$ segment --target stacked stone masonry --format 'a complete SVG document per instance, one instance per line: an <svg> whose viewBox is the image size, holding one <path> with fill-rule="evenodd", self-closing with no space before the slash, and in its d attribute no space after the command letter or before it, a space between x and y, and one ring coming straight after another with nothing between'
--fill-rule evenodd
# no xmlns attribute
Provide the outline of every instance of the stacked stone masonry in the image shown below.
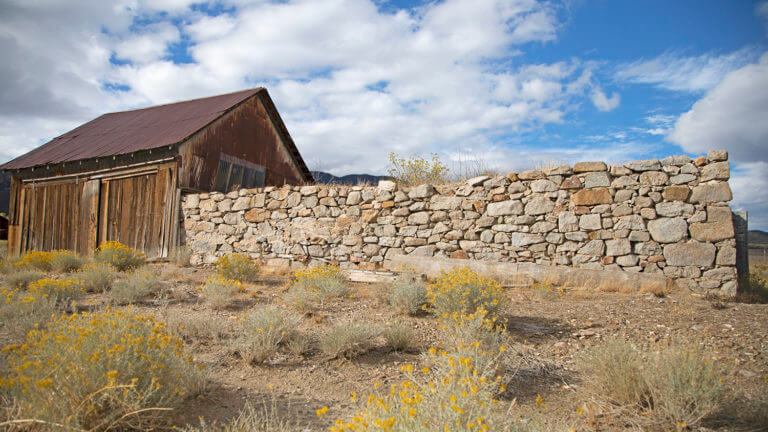
<svg viewBox="0 0 768 432"><path fill-rule="evenodd" d="M233 251L264 260L339 262L344 267L371 268L395 255L409 255L416 259L435 256L479 260L489 260L661 274L676 280L678 285L694 291L732 295L737 291L736 252L732 216L728 202L733 198L728 182L730 174L727 152L719 150L694 159L681 155L609 166L602 162L584 162L493 177L481 176L456 184L434 186L427 184L407 189L398 187L393 181L381 181L378 186L285 186L281 188L245 189L236 192L186 195L183 204L186 243L193 252L193 264L209 263Z"/></svg>

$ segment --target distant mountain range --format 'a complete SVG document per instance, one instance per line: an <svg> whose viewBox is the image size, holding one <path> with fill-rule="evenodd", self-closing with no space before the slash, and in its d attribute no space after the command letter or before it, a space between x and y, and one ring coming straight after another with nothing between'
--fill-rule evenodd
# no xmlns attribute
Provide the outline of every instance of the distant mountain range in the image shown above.
<svg viewBox="0 0 768 432"><path fill-rule="evenodd" d="M311 171L316 183L323 184L351 185L366 184L377 185L379 180L385 180L390 178L386 176L378 176L366 174L352 174L339 177L332 175L332 174L320 171Z"/></svg>
<svg viewBox="0 0 768 432"><path fill-rule="evenodd" d="M6 173L0 171L0 213L8 215L11 182L11 178L10 174Z"/></svg>
<svg viewBox="0 0 768 432"><path fill-rule="evenodd" d="M763 231L759 230L750 230L748 233L748 239L750 244L755 243L768 243L768 232Z"/></svg>

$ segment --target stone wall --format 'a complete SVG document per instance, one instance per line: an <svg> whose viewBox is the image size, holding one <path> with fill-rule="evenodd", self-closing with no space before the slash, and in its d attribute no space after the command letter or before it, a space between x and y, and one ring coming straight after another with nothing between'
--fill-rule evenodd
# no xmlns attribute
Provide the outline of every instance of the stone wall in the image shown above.
<svg viewBox="0 0 768 432"><path fill-rule="evenodd" d="M244 189L237 192L185 195L183 205L186 242L193 252L193 264L212 263L218 256L238 252L273 263L332 261L347 267L374 268L396 256L461 258L652 274L674 279L679 286L696 291L733 295L736 290L736 252L730 202L732 195L728 182L730 171L726 151L710 151L706 157L674 156L608 166L602 162L584 162L493 177L482 176L452 185L422 185L405 190L386 180L375 186L287 186L280 188Z"/></svg>

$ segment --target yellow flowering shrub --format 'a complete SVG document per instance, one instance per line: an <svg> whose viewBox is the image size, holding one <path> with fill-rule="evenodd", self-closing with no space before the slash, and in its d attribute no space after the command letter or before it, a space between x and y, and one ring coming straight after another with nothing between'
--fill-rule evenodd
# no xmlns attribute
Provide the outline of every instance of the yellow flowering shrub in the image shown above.
<svg viewBox="0 0 768 432"><path fill-rule="evenodd" d="M78 280L44 278L31 283L27 286L27 295L38 298L47 298L64 307L69 307L73 301L77 300L84 295L84 291Z"/></svg>
<svg viewBox="0 0 768 432"><path fill-rule="evenodd" d="M391 166L387 171L388 175L401 184L409 186L416 186L427 183L434 184L448 183L450 170L443 164L438 155L433 153L431 161L419 156L412 156L409 158L400 157L392 151L389 156Z"/></svg>
<svg viewBox="0 0 768 432"><path fill-rule="evenodd" d="M287 294L287 300L301 311L308 311L313 309L316 305L321 304L326 300L330 298L347 296L350 292L350 289L347 278L343 271L338 266L330 265L325 265L310 269L298 271L292 276L290 289Z"/></svg>
<svg viewBox="0 0 768 432"><path fill-rule="evenodd" d="M223 309L230 306L235 300L236 293L243 291L242 283L237 280L228 279L220 275L213 275L199 288L207 304L214 309Z"/></svg>
<svg viewBox="0 0 768 432"><path fill-rule="evenodd" d="M0 287L0 325L2 329L0 340L0 345L11 343L21 343L29 331L42 325L57 311L56 298L51 298L30 293L17 287Z"/></svg>
<svg viewBox="0 0 768 432"><path fill-rule="evenodd" d="M442 272L440 277L428 286L427 297L430 305L439 317L447 317L455 314L472 314L482 306L489 316L495 316L505 304L505 296L501 285L494 279L482 276L473 271L468 267L457 267L448 272Z"/></svg>
<svg viewBox="0 0 768 432"><path fill-rule="evenodd" d="M493 397L503 389L500 378L494 375L495 371L477 366L471 357L456 352L438 351L433 348L426 355L425 362L430 365L417 370L412 364L401 367L406 379L398 384L393 384L384 396L371 395L359 402L363 406L350 419L337 419L329 430L334 432L349 431L391 431L395 432L428 431L493 431L514 428L513 420L495 414L494 407L498 403ZM353 394L353 402L358 398Z"/></svg>
<svg viewBox="0 0 768 432"><path fill-rule="evenodd" d="M48 271L52 270L51 260L53 256L51 252L31 250L25 253L18 259L13 262L12 267L19 269L19 268L30 267L43 271Z"/></svg>
<svg viewBox="0 0 768 432"><path fill-rule="evenodd" d="M233 253L219 258L213 265L218 274L228 279L232 279L244 282L252 282L256 280L260 271L258 263L241 254Z"/></svg>
<svg viewBox="0 0 768 432"><path fill-rule="evenodd" d="M244 332L241 338L241 354L248 363L254 362L263 363L276 354L281 344L286 342L293 337L300 322L301 318L296 314L278 307L269 305L263 305L252 311L245 316L242 322Z"/></svg>
<svg viewBox="0 0 768 432"><path fill-rule="evenodd" d="M190 358L184 354L180 340L170 336L162 323L149 316L114 310L96 314L84 313L57 317L46 330L34 330L29 333L25 344L5 347L10 375L0 379L0 385L15 398L22 416L62 425L64 429L99 431L120 429L147 430L167 425L167 413L189 395L199 391L202 381L202 376Z"/></svg>
<svg viewBox="0 0 768 432"><path fill-rule="evenodd" d="M119 271L125 271L137 268L145 264L146 258L144 253L136 250L116 241L107 241L99 246L94 256L95 261L110 264Z"/></svg>
<svg viewBox="0 0 768 432"><path fill-rule="evenodd" d="M503 359L495 353L504 352L508 343L505 325L499 322L498 318L489 315L481 305L473 314L460 314L455 312L449 316L440 318L439 327L443 332L446 345L457 351L464 351L469 347L473 347L470 351L476 365L485 365L486 361L499 362Z"/></svg>

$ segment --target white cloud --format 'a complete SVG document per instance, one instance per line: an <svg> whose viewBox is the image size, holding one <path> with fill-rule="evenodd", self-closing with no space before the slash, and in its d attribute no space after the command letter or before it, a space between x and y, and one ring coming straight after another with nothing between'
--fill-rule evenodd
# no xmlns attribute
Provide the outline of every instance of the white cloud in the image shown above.
<svg viewBox="0 0 768 432"><path fill-rule="evenodd" d="M650 60L642 60L621 65L616 74L617 81L639 84L648 84L675 91L698 92L709 90L720 82L726 74L755 60L757 55L754 49L746 48L727 54L719 55L711 53L697 56L685 56L675 52L668 52Z"/></svg>
<svg viewBox="0 0 768 432"><path fill-rule="evenodd" d="M734 169L730 183L734 194L733 207L739 209L747 209L750 213L750 226L768 229L768 122L768 53L765 53L758 64L750 64L727 74L724 79L693 105L691 109L678 118L667 139L680 145L687 153L702 154L711 149L726 148Z"/></svg>
<svg viewBox="0 0 768 432"><path fill-rule="evenodd" d="M140 33L131 35L118 42L114 49L117 58L137 63L146 63L161 60L167 53L167 47L169 43L178 42L181 36L177 27L169 23L159 23L148 26Z"/></svg>
<svg viewBox="0 0 768 432"><path fill-rule="evenodd" d="M748 65L727 74L721 82L695 103L691 109L680 116L668 137L670 141L677 143L685 150L692 153L703 153L710 149L725 148L729 150L733 160L745 162L756 161L768 161L768 84L768 52L759 63Z"/></svg>
<svg viewBox="0 0 768 432"><path fill-rule="evenodd" d="M732 207L736 210L748 210L748 222L750 229L759 229L768 230L768 162L764 161L757 162L747 162L736 164L733 166L731 179L729 181L734 197L731 203Z"/></svg>
<svg viewBox="0 0 768 432"><path fill-rule="evenodd" d="M520 53L532 42L540 44L555 40L560 26L552 4L533 0L449 0L427 3L415 9L384 12L372 0L219 1L227 12L211 17L192 7L194 0L117 0L113 3L80 1L64 5L48 0L38 3L19 1L0 5L0 47L21 60L0 65L0 144L15 143L14 150L0 151L0 158L7 159L104 112L221 93L261 85L268 88L306 161L320 161L326 169L338 174L358 172L384 173L389 151L408 154L470 149L522 169L521 162L532 163L536 160L514 157L494 144L497 136L528 131L547 123L562 123L583 99L601 95L597 104L613 110L620 100L618 94L604 95L591 71L596 65L575 60L527 65ZM168 59L169 44L186 41L192 63L176 64ZM120 66L109 63L110 56L131 62ZM127 86L129 91L113 91L109 87Z"/></svg>
<svg viewBox="0 0 768 432"><path fill-rule="evenodd" d="M619 106L620 100L620 95L614 91L609 98L599 87L595 86L592 90L590 98L596 108L601 111L611 111L615 109Z"/></svg>

